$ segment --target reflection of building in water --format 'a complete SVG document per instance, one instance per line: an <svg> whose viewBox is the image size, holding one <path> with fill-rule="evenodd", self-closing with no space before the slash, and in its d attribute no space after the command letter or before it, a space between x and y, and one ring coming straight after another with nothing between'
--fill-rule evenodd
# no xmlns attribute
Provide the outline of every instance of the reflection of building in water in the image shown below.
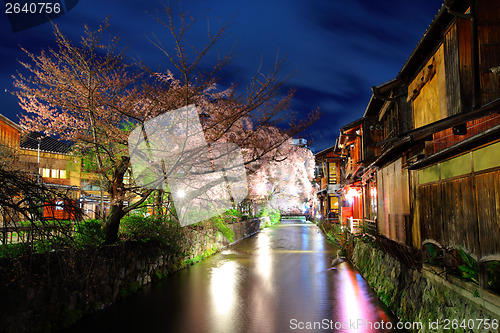
<svg viewBox="0 0 500 333"><path fill-rule="evenodd" d="M379 305L373 305L377 302L376 295L372 293L362 276L348 263L344 263L335 271L337 272L335 284L336 288L335 293L338 298L336 313L338 317L334 327L339 331L370 332L389 332L395 325L390 317L381 309Z"/></svg>

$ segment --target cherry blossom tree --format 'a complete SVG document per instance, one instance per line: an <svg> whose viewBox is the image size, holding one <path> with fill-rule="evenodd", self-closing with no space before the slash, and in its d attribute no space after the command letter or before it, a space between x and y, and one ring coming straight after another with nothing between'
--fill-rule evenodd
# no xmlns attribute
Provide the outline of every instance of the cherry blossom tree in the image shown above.
<svg viewBox="0 0 500 333"><path fill-rule="evenodd" d="M165 19L156 18L170 33L172 38L168 45L153 35L152 41L172 64L172 70L160 73L150 70L146 65L134 66L127 64L125 53L117 49L118 38L114 38L108 43L104 42L107 22L96 31L85 28L85 33L79 44L73 43L54 25L54 32L58 48L44 51L36 55L24 49L30 60L21 64L28 74L18 73L14 78L15 92L26 114L22 119L22 126L75 143L73 147L76 153L93 156L96 166L96 172L100 174L111 198L110 209L105 225L106 241L110 243L116 241L121 218L144 203L154 190L139 188L133 184L125 184L124 180L130 166L127 138L132 129L168 111L193 104L197 107L207 142L232 142L243 148L245 164L249 172L256 171L264 160L272 161L278 157L278 149L291 136L309 126L319 115L314 110L301 121L292 116L288 118L294 125L281 130L275 126L278 116L288 110L292 94L281 95L282 82L279 76L282 63L278 62L269 74L257 73L242 93L236 85L223 89L218 86L218 72L229 61L229 57L222 57L208 73L200 70L200 61L224 34L225 28L219 29L214 36L209 34L207 44L198 49L194 49L194 57L190 57L184 38L193 21L182 14L179 23L175 23L172 12L169 8L165 8ZM125 204L138 195L139 199L132 204Z"/></svg>
<svg viewBox="0 0 500 333"><path fill-rule="evenodd" d="M107 219L107 238L109 242L116 239L119 221L125 214L140 205L151 192L147 190L136 203L125 208L124 203L129 197L123 181L128 168L127 143L127 126L140 111L138 103L142 97L142 93L136 85L141 77L126 64L124 52L116 52L117 39L113 39L109 44L103 44L103 37L106 25L102 25L96 32L86 28L80 44L76 45L66 38L58 28L53 26L58 49L49 49L36 56L24 49L31 62L20 62L30 76L18 72L14 82L21 106L26 112L20 123L27 129L41 132L74 142L74 152L81 154L90 154L95 158L96 172L102 176L111 198L110 213Z"/></svg>
<svg viewBox="0 0 500 333"><path fill-rule="evenodd" d="M290 139L276 150L277 158L264 162L261 166L254 174L250 176L251 188L250 198L255 202L263 206L269 206L274 209L278 209L282 214L291 213L299 213L305 204L312 200L314 192L312 184L312 180L314 176L314 157L312 153L309 149L297 146L292 144Z"/></svg>

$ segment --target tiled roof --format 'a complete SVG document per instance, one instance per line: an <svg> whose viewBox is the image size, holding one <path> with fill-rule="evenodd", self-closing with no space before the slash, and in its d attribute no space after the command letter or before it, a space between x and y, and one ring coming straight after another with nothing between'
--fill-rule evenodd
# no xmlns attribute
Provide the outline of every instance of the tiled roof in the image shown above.
<svg viewBox="0 0 500 333"><path fill-rule="evenodd" d="M27 136L23 138L21 142L20 147L24 149L30 149L37 150L40 142L40 150L42 151L58 153L67 154L70 150L70 146L63 142L50 137L44 135L38 132L30 132Z"/></svg>

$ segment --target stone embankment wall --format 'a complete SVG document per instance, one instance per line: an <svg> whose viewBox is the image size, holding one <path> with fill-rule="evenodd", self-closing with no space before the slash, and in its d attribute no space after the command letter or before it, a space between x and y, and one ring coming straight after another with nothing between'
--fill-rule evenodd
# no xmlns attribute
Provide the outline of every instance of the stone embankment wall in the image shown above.
<svg viewBox="0 0 500 333"><path fill-rule="evenodd" d="M69 326L84 314L103 308L137 290L147 284L187 265L194 259L210 254L227 246L230 242L215 229L189 230L190 243L178 253L188 253L188 255L173 255L157 242L130 242L79 251L61 251L34 255L25 258L9 259L0 259L0 332L31 332L46 331ZM257 232L261 224L259 219L227 225L234 231L234 241L240 240Z"/></svg>
<svg viewBox="0 0 500 333"><path fill-rule="evenodd" d="M432 267L424 266L421 271L406 267L401 262L370 244L354 237L354 247L350 259L360 272L368 283L377 293L379 297L397 316L401 321L415 323L422 323L422 330L415 329L416 332L471 332L500 332L497 324L500 323L500 297L486 291L481 290L473 284L465 282L452 276L444 277ZM457 324L456 330L452 328ZM483 325L480 330L478 325ZM465 329L459 325L465 325Z"/></svg>

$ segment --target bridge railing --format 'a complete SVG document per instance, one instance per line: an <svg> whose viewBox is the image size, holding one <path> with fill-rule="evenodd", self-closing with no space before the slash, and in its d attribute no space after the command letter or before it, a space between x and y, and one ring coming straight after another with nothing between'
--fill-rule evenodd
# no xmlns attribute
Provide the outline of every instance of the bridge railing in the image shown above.
<svg viewBox="0 0 500 333"><path fill-rule="evenodd" d="M306 220L306 215L292 214L284 214L286 215L281 215L281 219L295 219Z"/></svg>

